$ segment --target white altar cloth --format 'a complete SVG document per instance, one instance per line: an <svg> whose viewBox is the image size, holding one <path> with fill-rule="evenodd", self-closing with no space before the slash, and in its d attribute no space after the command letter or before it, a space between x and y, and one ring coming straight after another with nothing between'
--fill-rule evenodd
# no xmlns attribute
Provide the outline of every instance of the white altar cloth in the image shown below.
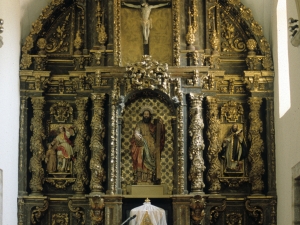
<svg viewBox="0 0 300 225"><path fill-rule="evenodd" d="M142 204L144 205L135 208L130 211L130 216L132 216L136 215L136 217L130 221L129 225L167 225L166 220L165 210L161 208L155 206L151 204L149 200L148 201L146 200L147 201Z"/></svg>

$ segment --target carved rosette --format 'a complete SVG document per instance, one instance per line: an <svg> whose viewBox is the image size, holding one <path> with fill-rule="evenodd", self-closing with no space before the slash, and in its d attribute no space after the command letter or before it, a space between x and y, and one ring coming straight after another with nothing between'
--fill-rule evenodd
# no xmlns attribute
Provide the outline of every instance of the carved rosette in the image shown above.
<svg viewBox="0 0 300 225"><path fill-rule="evenodd" d="M262 126L263 124L260 118L260 107L262 103L262 99L257 97L251 97L248 101L250 108L249 118L250 122L249 133L248 137L251 144L250 147L248 159L251 166L250 169L249 178L252 185L252 193L261 194L264 187L264 182L263 184L262 176L264 173L264 165L263 160L261 155L264 150L264 144L261 135L263 128Z"/></svg>
<svg viewBox="0 0 300 225"><path fill-rule="evenodd" d="M53 213L51 220L52 220L52 224L68 225L69 223L69 218L68 213L55 213L54 215Z"/></svg>
<svg viewBox="0 0 300 225"><path fill-rule="evenodd" d="M43 108L45 101L43 97L34 97L31 99L33 106L33 117L31 121L31 125L30 127L32 132L33 132L32 136L30 140L30 149L33 155L32 156L29 163L29 171L33 174L29 184L32 194L40 194L43 189L42 185L44 181L44 171L42 167L42 159L44 158L44 154L43 140L45 137L43 124L42 120L44 116Z"/></svg>
<svg viewBox="0 0 300 225"><path fill-rule="evenodd" d="M103 193L104 189L103 184L106 178L104 169L102 164L106 156L105 154L103 140L105 133L105 129L103 121L104 114L104 110L103 106L105 97L105 94L92 94L91 98L93 102L93 115L91 123L92 133L90 147L92 154L90 162L91 177L90 186L91 192L98 192Z"/></svg>
<svg viewBox="0 0 300 225"><path fill-rule="evenodd" d="M90 212L90 216L92 224L93 225L99 225L103 224L104 218L104 210L105 208L104 199L98 196L95 196L89 199L90 208L91 208Z"/></svg>
<svg viewBox="0 0 300 225"><path fill-rule="evenodd" d="M191 121L190 123L189 132L191 139L191 145L189 151L189 155L191 162L191 166L188 177L191 182L191 186L192 192L196 192L196 193L200 192L202 193L205 186L203 179L203 173L205 169L203 157L203 151L205 147L203 137L203 130L204 126L202 114L202 107L203 95L195 94L190 94L191 105L190 112L190 117Z"/></svg>
<svg viewBox="0 0 300 225"><path fill-rule="evenodd" d="M208 105L207 117L208 121L208 126L207 135L209 143L207 156L209 164L209 167L207 175L207 179L209 184L210 184L209 191L211 193L218 193L221 189L219 178L221 174L220 172L221 170L221 164L219 159L218 158L218 154L221 149L221 146L219 142L220 128L220 121L218 118L218 113L219 115L218 108L217 99L210 96L206 98Z"/></svg>
<svg viewBox="0 0 300 225"><path fill-rule="evenodd" d="M87 134L87 128L86 124L87 116L86 108L87 106L88 98L77 98L76 103L78 113L78 117L76 121L74 123L77 133L76 138L74 144L74 152L76 156L74 163L74 173L76 176L76 180L72 188L76 193L84 193L85 189L85 185L87 185L89 181L87 172L86 168L87 154L87 150L86 143L89 138Z"/></svg>
<svg viewBox="0 0 300 225"><path fill-rule="evenodd" d="M197 224L201 224L201 222L205 216L205 214L204 210L206 206L206 202L204 198L199 195L196 195L195 197L190 200L191 216L192 224L199 225Z"/></svg>
<svg viewBox="0 0 300 225"><path fill-rule="evenodd" d="M226 214L226 224L231 225L242 224L243 218L242 214L240 213L233 212L233 213Z"/></svg>
<svg viewBox="0 0 300 225"><path fill-rule="evenodd" d="M150 89L155 90L153 89L158 89L166 93L170 92L169 91L169 80L170 76L168 73L168 63L161 64L154 60L148 55L144 55L141 62L134 63L130 64L126 67L127 74L125 75L126 83L126 88L127 92L134 90Z"/></svg>

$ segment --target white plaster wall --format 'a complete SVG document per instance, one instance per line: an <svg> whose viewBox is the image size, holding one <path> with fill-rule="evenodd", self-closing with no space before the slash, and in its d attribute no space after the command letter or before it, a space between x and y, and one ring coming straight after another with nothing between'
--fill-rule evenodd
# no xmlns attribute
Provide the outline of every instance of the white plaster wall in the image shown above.
<svg viewBox="0 0 300 225"><path fill-rule="evenodd" d="M0 49L0 123L1 130L0 141L0 167L3 171L3 207L2 218L0 218L0 224L6 225L17 224L17 204L18 182L18 157L19 115L19 71L18 67L19 63L20 41L20 4L19 0L0 0L0 16L4 21L4 31L1 35L3 38L4 45Z"/></svg>
<svg viewBox="0 0 300 225"><path fill-rule="evenodd" d="M273 46L274 54L276 58L276 65L275 69L276 73L275 82L275 111L276 121L275 125L276 131L276 166L277 176L278 212L278 219L277 224L293 224L293 212L294 210L292 196L293 191L292 184L292 167L296 165L300 160L299 142L300 134L300 87L299 89L300 81L300 63L300 51L299 47L293 47L290 43L290 38L287 36L281 36L286 30L283 24L278 27L277 31L273 31L274 44L279 43ZM273 27L280 23L282 19L286 21L286 26L288 26L287 20L290 17L298 18L296 7L295 0L277 0L279 7L282 3L286 4L287 10L286 18L280 18L280 15L277 15L278 19L277 23ZM284 58L282 57L284 49L282 45L287 44L287 52L288 64L284 65ZM286 67L282 70L279 68L282 64Z"/></svg>

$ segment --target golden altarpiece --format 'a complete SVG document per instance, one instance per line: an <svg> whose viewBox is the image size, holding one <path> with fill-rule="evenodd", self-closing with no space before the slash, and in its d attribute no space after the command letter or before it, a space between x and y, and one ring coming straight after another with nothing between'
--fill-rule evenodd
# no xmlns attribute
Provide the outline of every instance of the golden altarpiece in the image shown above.
<svg viewBox="0 0 300 225"><path fill-rule="evenodd" d="M165 210L168 224L180 225L195 224L226 224L231 225L276 224L276 198L273 90L274 74L270 46L263 34L262 28L254 19L251 11L238 0L172 0L168 1L110 0L52 0L33 24L32 28L21 49L20 72L20 123L18 224L93 224L118 225L128 218L131 209L142 204L147 197L153 204ZM141 137L137 130L146 130L145 126L149 127L149 141Z"/></svg>

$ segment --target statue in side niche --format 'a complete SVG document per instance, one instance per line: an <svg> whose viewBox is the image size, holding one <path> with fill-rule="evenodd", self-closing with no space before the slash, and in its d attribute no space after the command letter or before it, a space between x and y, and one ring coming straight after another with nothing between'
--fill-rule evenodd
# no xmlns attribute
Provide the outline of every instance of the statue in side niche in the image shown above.
<svg viewBox="0 0 300 225"><path fill-rule="evenodd" d="M225 161L225 168L224 172L242 172L243 166L243 161L247 156L248 152L242 129L239 129L237 124L233 124L230 130L229 134L223 141L221 155L222 157Z"/></svg>

